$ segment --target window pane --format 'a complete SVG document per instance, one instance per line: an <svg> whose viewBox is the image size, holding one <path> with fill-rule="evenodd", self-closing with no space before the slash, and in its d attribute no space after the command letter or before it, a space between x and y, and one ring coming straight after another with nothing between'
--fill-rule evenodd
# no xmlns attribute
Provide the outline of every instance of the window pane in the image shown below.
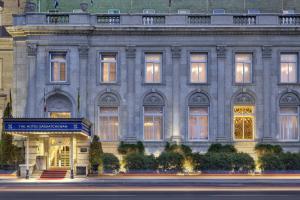
<svg viewBox="0 0 300 200"><path fill-rule="evenodd" d="M102 81L105 82L109 82L109 64L107 63L103 63L102 66Z"/></svg>
<svg viewBox="0 0 300 200"><path fill-rule="evenodd" d="M189 108L189 140L207 140L208 138L208 108L203 108L191 107L193 108Z"/></svg>
<svg viewBox="0 0 300 200"><path fill-rule="evenodd" d="M255 122L254 107L252 106L234 106L234 117L233 121L234 125L234 138L238 140L250 140L254 139L254 132Z"/></svg>
<svg viewBox="0 0 300 200"><path fill-rule="evenodd" d="M283 140L298 140L298 116L280 116L280 139Z"/></svg>
<svg viewBox="0 0 300 200"><path fill-rule="evenodd" d="M65 62L66 60L66 54L64 53L52 53L50 54L51 60L58 62Z"/></svg>
<svg viewBox="0 0 300 200"><path fill-rule="evenodd" d="M243 118L241 117L235 117L234 120L234 135L235 139L241 140L244 139L243 136Z"/></svg>
<svg viewBox="0 0 300 200"><path fill-rule="evenodd" d="M153 117L146 117L145 115L144 120L144 139L147 140L151 140L152 138L152 132L154 124L153 121Z"/></svg>
<svg viewBox="0 0 300 200"><path fill-rule="evenodd" d="M144 110L144 139L147 140L162 140L163 138L163 118L162 107L145 107Z"/></svg>
<svg viewBox="0 0 300 200"><path fill-rule="evenodd" d="M236 76L236 82L239 83L243 83L243 64L241 63L237 63L236 66L236 73L235 78Z"/></svg>
<svg viewBox="0 0 300 200"><path fill-rule="evenodd" d="M208 113L208 108L195 107L191 107L189 110L190 114L195 115L207 115Z"/></svg>
<svg viewBox="0 0 300 200"><path fill-rule="evenodd" d="M153 78L154 68L153 70L154 67L152 63L147 63L146 66L146 82L153 82Z"/></svg>
<svg viewBox="0 0 300 200"><path fill-rule="evenodd" d="M65 65L66 64L62 63L60 65L60 81L66 81L66 70Z"/></svg>
<svg viewBox="0 0 300 200"><path fill-rule="evenodd" d="M162 140L162 127L163 129L162 122L162 116L156 116L155 118L154 116L154 121L153 136L152 140Z"/></svg>
<svg viewBox="0 0 300 200"><path fill-rule="evenodd" d="M146 62L161 62L161 55L159 54L147 54L146 57Z"/></svg>
<svg viewBox="0 0 300 200"><path fill-rule="evenodd" d="M200 134L200 139L207 140L208 138L208 116L201 116L200 118L199 116L200 122L201 131Z"/></svg>
<svg viewBox="0 0 300 200"><path fill-rule="evenodd" d="M103 141L114 141L118 140L119 127L118 112L118 108L116 107L100 107L100 118L99 116L100 123L99 121L100 127L100 139Z"/></svg>
<svg viewBox="0 0 300 200"><path fill-rule="evenodd" d="M251 64L247 63L245 64L244 65L244 81L242 82L246 83L250 83L251 81Z"/></svg>
<svg viewBox="0 0 300 200"><path fill-rule="evenodd" d="M51 80L54 81L60 81L60 67L59 63L51 63L52 72L51 75Z"/></svg>
<svg viewBox="0 0 300 200"><path fill-rule="evenodd" d="M192 61L190 62L207 62L207 55L205 54L191 54L190 60Z"/></svg>
<svg viewBox="0 0 300 200"><path fill-rule="evenodd" d="M290 63L289 66L289 73L288 71L289 77L289 82L296 82L297 80L297 69L296 64L292 63Z"/></svg>
<svg viewBox="0 0 300 200"><path fill-rule="evenodd" d="M192 63L191 66L191 82L198 82L199 80L198 81L199 74L198 67L198 63Z"/></svg>
<svg viewBox="0 0 300 200"><path fill-rule="evenodd" d="M298 110L297 107L280 107L280 113L286 115L290 115L288 114L294 115L292 114L297 115L298 114Z"/></svg>
<svg viewBox="0 0 300 200"><path fill-rule="evenodd" d="M207 75L206 68L206 64L205 63L201 63L199 67L199 82L204 83L208 81L206 79Z"/></svg>
<svg viewBox="0 0 300 200"><path fill-rule="evenodd" d="M110 81L114 82L115 80L116 82L116 64L115 63L111 63L110 66Z"/></svg>
<svg viewBox="0 0 300 200"><path fill-rule="evenodd" d="M154 64L154 81L152 82L159 83L160 81L160 76L161 78L160 73L160 65L158 64Z"/></svg>
<svg viewBox="0 0 300 200"><path fill-rule="evenodd" d="M242 62L242 63L246 62L251 63L252 61L252 54L236 54L235 58L236 60L236 62Z"/></svg>
<svg viewBox="0 0 300 200"><path fill-rule="evenodd" d="M297 54L281 54L281 62L297 62Z"/></svg>
<svg viewBox="0 0 300 200"><path fill-rule="evenodd" d="M111 56L107 55L103 55L102 57L102 61L111 62L116 62L116 56L112 55Z"/></svg>
<svg viewBox="0 0 300 200"><path fill-rule="evenodd" d="M289 82L289 67L287 63L281 63L281 82Z"/></svg>

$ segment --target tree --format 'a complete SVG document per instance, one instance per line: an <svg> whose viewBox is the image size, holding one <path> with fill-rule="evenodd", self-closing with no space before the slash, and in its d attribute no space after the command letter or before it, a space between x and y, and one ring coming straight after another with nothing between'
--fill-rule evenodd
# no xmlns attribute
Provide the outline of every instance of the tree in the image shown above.
<svg viewBox="0 0 300 200"><path fill-rule="evenodd" d="M103 152L101 142L99 141L99 137L95 135L90 145L89 158L89 160L92 171L101 171L102 167L102 158Z"/></svg>

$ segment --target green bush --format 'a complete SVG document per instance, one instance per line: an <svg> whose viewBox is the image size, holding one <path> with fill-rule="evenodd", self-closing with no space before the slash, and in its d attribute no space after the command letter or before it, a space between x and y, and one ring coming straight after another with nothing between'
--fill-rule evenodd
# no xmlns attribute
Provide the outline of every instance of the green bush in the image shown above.
<svg viewBox="0 0 300 200"><path fill-rule="evenodd" d="M122 141L121 141L118 147L118 150L119 154L124 155L125 155L133 153L139 153L143 154L145 151L145 149L143 143L139 141L135 144L131 144L125 143Z"/></svg>
<svg viewBox="0 0 300 200"><path fill-rule="evenodd" d="M263 154L263 155L259 157L260 168L264 171L269 170L284 170L285 168L284 164L280 158L280 156L276 154L273 154L269 153L267 154Z"/></svg>
<svg viewBox="0 0 300 200"><path fill-rule="evenodd" d="M146 155L139 153L132 153L127 155L126 155L124 159L126 164L125 163L125 167L128 171L145 170L156 170L157 168L157 163L155 157L152 155Z"/></svg>
<svg viewBox="0 0 300 200"><path fill-rule="evenodd" d="M206 153L204 157L203 162L200 166L201 171L213 170L214 171L228 171L232 170L232 167L230 154L226 153Z"/></svg>
<svg viewBox="0 0 300 200"><path fill-rule="evenodd" d="M198 153L194 153L192 156L192 163L194 171L201 171L202 167L201 169L203 163L205 162L205 155Z"/></svg>
<svg viewBox="0 0 300 200"><path fill-rule="evenodd" d="M255 168L255 162L254 160L249 154L245 153L234 153L229 155L231 156L232 167L235 172L244 171L253 171Z"/></svg>
<svg viewBox="0 0 300 200"><path fill-rule="evenodd" d="M164 171L182 171L183 169L184 156L179 153L173 152L162 152L158 158L157 160L158 160L159 169L163 170Z"/></svg>
<svg viewBox="0 0 300 200"><path fill-rule="evenodd" d="M170 145L169 141L168 143L167 141L164 152L172 152L181 154L184 158L186 158L192 155L192 150L189 146L181 144L182 145L174 144Z"/></svg>
<svg viewBox="0 0 300 200"><path fill-rule="evenodd" d="M300 154L298 153L292 153L288 152L286 153L282 153L279 155L279 159L280 159L284 166L284 169L287 170L300 170Z"/></svg>
<svg viewBox="0 0 300 200"><path fill-rule="evenodd" d="M209 150L208 148L208 153L235 153L237 152L236 148L232 145L224 145L217 143L218 144L214 144L210 145Z"/></svg>
<svg viewBox="0 0 300 200"><path fill-rule="evenodd" d="M89 161L93 172L99 171L98 172L102 169L99 168L102 167L102 158L103 152L101 142L99 141L99 137L95 135L90 145L89 156Z"/></svg>
<svg viewBox="0 0 300 200"><path fill-rule="evenodd" d="M106 171L119 171L120 167L120 163L118 158L113 154L109 153L104 153L102 157L103 163L103 169Z"/></svg>
<svg viewBox="0 0 300 200"><path fill-rule="evenodd" d="M264 144L258 144L255 146L255 150L259 157L260 156L266 154L279 154L283 152L283 151L282 147L278 145Z"/></svg>

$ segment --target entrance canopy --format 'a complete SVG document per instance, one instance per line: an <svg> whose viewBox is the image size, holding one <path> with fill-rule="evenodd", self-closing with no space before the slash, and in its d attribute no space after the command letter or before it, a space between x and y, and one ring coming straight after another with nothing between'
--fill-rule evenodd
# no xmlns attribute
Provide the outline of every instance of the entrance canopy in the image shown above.
<svg viewBox="0 0 300 200"><path fill-rule="evenodd" d="M67 135L78 134L86 136L91 136L91 123L87 119L81 118L4 118L4 128L5 132L17 135L27 136L30 135L55 135L59 134L60 135L65 134Z"/></svg>

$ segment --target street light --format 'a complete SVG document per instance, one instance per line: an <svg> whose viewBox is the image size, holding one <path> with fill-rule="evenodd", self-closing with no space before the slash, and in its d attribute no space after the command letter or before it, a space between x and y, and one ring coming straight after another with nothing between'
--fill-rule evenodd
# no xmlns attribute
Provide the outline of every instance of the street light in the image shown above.
<svg viewBox="0 0 300 200"><path fill-rule="evenodd" d="M0 10L1 12L4 8L4 2L1 0L0 1Z"/></svg>

